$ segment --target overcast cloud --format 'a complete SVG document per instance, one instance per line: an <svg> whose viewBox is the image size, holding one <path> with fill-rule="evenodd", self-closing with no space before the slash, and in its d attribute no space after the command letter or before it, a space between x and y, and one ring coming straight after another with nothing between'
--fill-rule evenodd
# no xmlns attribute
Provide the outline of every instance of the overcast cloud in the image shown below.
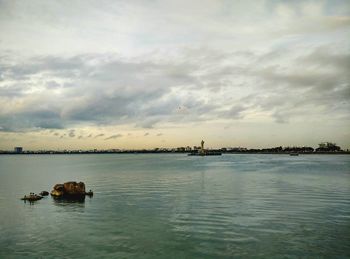
<svg viewBox="0 0 350 259"><path fill-rule="evenodd" d="M189 133L193 124L201 126L219 121L227 125L238 122L248 122L255 126L262 122L272 128L279 124L289 124L291 136L303 121L312 121L313 127L321 128L325 121L331 121L335 130L319 134L327 140L332 140L332 136L348 145L346 127L350 128L349 122L350 100L350 15L350 3L346 1L307 1L207 1L59 1L0 1L0 12L0 131L4 133L27 133L50 129L64 130L69 138L84 138L81 134L77 135L75 131L85 127L125 127L144 131L145 137L149 129L162 130L171 125ZM85 134L89 141L105 136L104 140L115 140L128 134L97 133ZM223 128L221 123L218 129L210 129L220 132Z"/></svg>

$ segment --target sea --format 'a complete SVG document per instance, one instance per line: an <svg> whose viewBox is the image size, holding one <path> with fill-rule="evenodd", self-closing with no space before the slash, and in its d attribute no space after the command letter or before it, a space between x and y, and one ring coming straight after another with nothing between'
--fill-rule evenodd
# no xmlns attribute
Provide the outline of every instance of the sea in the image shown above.
<svg viewBox="0 0 350 259"><path fill-rule="evenodd" d="M75 155L0 155L0 258L350 258L350 155L301 155L297 156L262 154L225 154L221 156L195 157L184 154L79 154ZM92 189L95 195L82 202L57 201L48 196L34 203L25 202L19 199L30 192L51 191L54 184L80 180L85 183L87 190Z"/></svg>

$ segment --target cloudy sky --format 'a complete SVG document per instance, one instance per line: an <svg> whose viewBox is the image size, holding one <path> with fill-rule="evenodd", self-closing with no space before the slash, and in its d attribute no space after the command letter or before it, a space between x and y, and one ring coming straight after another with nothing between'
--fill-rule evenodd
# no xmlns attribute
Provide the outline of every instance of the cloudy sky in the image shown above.
<svg viewBox="0 0 350 259"><path fill-rule="evenodd" d="M323 141L337 142L342 148L350 148L350 1L292 1L266 0L242 1L198 0L73 1L30 1L0 0L0 151L23 145L24 149L134 148L173 147L187 145L198 145L203 138L209 147L228 147L232 146L263 147L298 145L314 146Z"/></svg>

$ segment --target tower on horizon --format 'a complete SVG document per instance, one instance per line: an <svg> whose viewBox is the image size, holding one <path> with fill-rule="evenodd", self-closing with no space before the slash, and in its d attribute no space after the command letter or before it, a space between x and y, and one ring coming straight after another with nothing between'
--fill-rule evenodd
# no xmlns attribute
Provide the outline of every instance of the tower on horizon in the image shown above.
<svg viewBox="0 0 350 259"><path fill-rule="evenodd" d="M201 153L204 153L204 143L205 143L203 139L201 142Z"/></svg>
<svg viewBox="0 0 350 259"><path fill-rule="evenodd" d="M15 147L14 150L15 153L22 153L23 152L23 148L21 147Z"/></svg>

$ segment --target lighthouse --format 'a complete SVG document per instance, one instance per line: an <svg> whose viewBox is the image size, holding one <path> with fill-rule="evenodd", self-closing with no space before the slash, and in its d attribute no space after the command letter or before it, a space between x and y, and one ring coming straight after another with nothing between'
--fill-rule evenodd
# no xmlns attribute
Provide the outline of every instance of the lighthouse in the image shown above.
<svg viewBox="0 0 350 259"><path fill-rule="evenodd" d="M204 143L205 143L203 139L201 142L201 148L200 153L203 154L204 154L205 150L204 152Z"/></svg>
<svg viewBox="0 0 350 259"><path fill-rule="evenodd" d="M190 156L213 156L222 155L222 153L217 151L209 150L205 150L204 147L204 143L205 143L203 139L201 142L201 146L199 150L199 148L195 148L194 151L188 154Z"/></svg>

